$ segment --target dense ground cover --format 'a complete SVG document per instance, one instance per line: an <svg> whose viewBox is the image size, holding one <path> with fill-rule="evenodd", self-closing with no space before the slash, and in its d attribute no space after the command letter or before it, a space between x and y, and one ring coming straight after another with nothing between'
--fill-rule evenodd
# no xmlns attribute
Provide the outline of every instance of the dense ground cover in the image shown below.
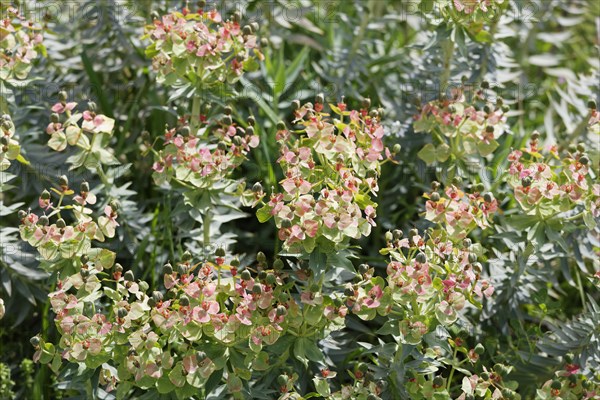
<svg viewBox="0 0 600 400"><path fill-rule="evenodd" d="M589 399L600 398L600 235L600 145L599 81L600 3L593 1L426 0L418 1L323 1L223 2L107 1L1 2L0 49L0 216L0 399L310 398L349 399Z"/></svg>

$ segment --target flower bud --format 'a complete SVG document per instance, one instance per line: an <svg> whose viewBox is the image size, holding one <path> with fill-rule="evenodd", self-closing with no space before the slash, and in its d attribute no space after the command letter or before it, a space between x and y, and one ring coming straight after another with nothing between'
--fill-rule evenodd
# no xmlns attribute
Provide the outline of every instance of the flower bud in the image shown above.
<svg viewBox="0 0 600 400"><path fill-rule="evenodd" d="M338 298L334 298L333 301L334 306L338 308L342 306L343 304L343 303L342 299Z"/></svg>
<svg viewBox="0 0 600 400"><path fill-rule="evenodd" d="M394 229L392 233L393 235L394 240L398 240L402 239L403 235L403 231L399 229Z"/></svg>
<svg viewBox="0 0 600 400"><path fill-rule="evenodd" d="M179 300L179 302L180 306L185 307L189 306L190 302L189 298L186 295L182 295Z"/></svg>
<svg viewBox="0 0 600 400"><path fill-rule="evenodd" d="M266 38L264 37L260 39L260 46L261 48L265 48L269 46L269 40Z"/></svg>
<svg viewBox="0 0 600 400"><path fill-rule="evenodd" d="M363 372L363 373L367 371L368 369L368 365L366 363L362 362L360 362L359 364L358 362L357 370Z"/></svg>
<svg viewBox="0 0 600 400"><path fill-rule="evenodd" d="M560 390L562 387L562 383L558 380L556 379L552 381L551 385L551 389L558 390Z"/></svg>
<svg viewBox="0 0 600 400"><path fill-rule="evenodd" d="M247 36L252 34L252 29L249 25L245 25L242 29L242 31L243 35Z"/></svg>
<svg viewBox="0 0 600 400"><path fill-rule="evenodd" d="M515 392L507 388L503 388L501 391L502 397L506 399L510 400L515 398Z"/></svg>
<svg viewBox="0 0 600 400"><path fill-rule="evenodd" d="M281 227L285 229L290 228L291 228L292 224L292 222L288 219L282 219L281 222Z"/></svg>
<svg viewBox="0 0 600 400"><path fill-rule="evenodd" d="M508 105L504 105L503 107L502 105L502 109L503 113L506 113L510 111L510 107Z"/></svg>
<svg viewBox="0 0 600 400"><path fill-rule="evenodd" d="M84 181L83 181L80 186L80 190L82 193L86 193L90 191L90 188L88 182Z"/></svg>
<svg viewBox="0 0 600 400"><path fill-rule="evenodd" d="M369 114L371 118L375 118L379 117L379 114L377 110L371 110Z"/></svg>
<svg viewBox="0 0 600 400"><path fill-rule="evenodd" d="M28 214L23 210L19 210L18 214L18 218L21 220L25 219L26 218Z"/></svg>
<svg viewBox="0 0 600 400"><path fill-rule="evenodd" d="M66 227L66 223L63 218L59 218L56 222L56 224L57 228L62 229Z"/></svg>
<svg viewBox="0 0 600 400"><path fill-rule="evenodd" d="M324 94L322 93L318 93L315 99L315 103L318 104L324 104L325 99L324 98Z"/></svg>
<svg viewBox="0 0 600 400"><path fill-rule="evenodd" d="M524 177L521 182L523 187L530 187L532 183L532 178L530 177Z"/></svg>
<svg viewBox="0 0 600 400"><path fill-rule="evenodd" d="M258 32L258 31L260 27L260 26L257 22L253 22L250 24L251 30L252 28L252 33L254 33Z"/></svg>
<svg viewBox="0 0 600 400"><path fill-rule="evenodd" d="M313 283L309 288L309 291L312 293L316 293L320 291L320 287L317 283Z"/></svg>
<svg viewBox="0 0 600 400"><path fill-rule="evenodd" d="M415 260L419 263L422 264L426 263L427 262L427 258L424 252L419 252L416 256Z"/></svg>
<svg viewBox="0 0 600 400"><path fill-rule="evenodd" d="M58 123L60 121L60 117L58 113L52 113L50 117L51 122L54 123Z"/></svg>
<svg viewBox="0 0 600 400"><path fill-rule="evenodd" d="M263 190L263 188L260 182L257 182L253 185L252 190L255 193L261 193Z"/></svg>
<svg viewBox="0 0 600 400"><path fill-rule="evenodd" d="M477 262L473 262L472 265L473 270L477 273L481 273L482 269L482 267L481 263Z"/></svg>
<svg viewBox="0 0 600 400"><path fill-rule="evenodd" d="M590 160L589 159L587 156L584 155L579 158L579 162L583 165L588 165Z"/></svg>
<svg viewBox="0 0 600 400"><path fill-rule="evenodd" d="M186 275L188 274L190 269L188 265L184 264L179 264L178 267L178 273L181 275Z"/></svg>
<svg viewBox="0 0 600 400"><path fill-rule="evenodd" d="M83 268L80 270L80 274L83 279L84 280L85 280L89 277L90 273L89 270Z"/></svg>
<svg viewBox="0 0 600 400"><path fill-rule="evenodd" d="M484 89L489 89L490 87L489 81L485 80L481 82L481 88Z"/></svg>
<svg viewBox="0 0 600 400"><path fill-rule="evenodd" d="M272 286L273 285L276 283L276 276L272 273L268 273L265 280L267 284Z"/></svg>
<svg viewBox="0 0 600 400"><path fill-rule="evenodd" d="M127 309L126 309L122 307L117 310L117 317L121 319L126 317L128 313Z"/></svg>
<svg viewBox="0 0 600 400"><path fill-rule="evenodd" d="M63 189L68 187L69 184L68 179L66 175L61 175L59 178L59 184Z"/></svg>
<svg viewBox="0 0 600 400"><path fill-rule="evenodd" d="M0 139L0 143L2 146L6 146L8 145L10 140L9 139L7 136L1 136Z"/></svg>
<svg viewBox="0 0 600 400"><path fill-rule="evenodd" d="M240 276L242 280L247 281L251 280L251 274L249 270L246 270L242 271Z"/></svg>
<svg viewBox="0 0 600 400"><path fill-rule="evenodd" d="M203 351L199 351L196 353L196 357L198 361L202 361L206 359L207 358L207 354Z"/></svg>
<svg viewBox="0 0 600 400"><path fill-rule="evenodd" d="M477 260L477 255L473 253L469 253L468 258L469 262L472 263L476 262Z"/></svg>
<svg viewBox="0 0 600 400"><path fill-rule="evenodd" d="M58 92L58 100L61 102L65 102L67 101L68 95L66 91L62 90Z"/></svg>
<svg viewBox="0 0 600 400"><path fill-rule="evenodd" d="M38 224L42 226L47 226L49 224L49 220L47 216L46 215L42 215L38 220Z"/></svg>
<svg viewBox="0 0 600 400"><path fill-rule="evenodd" d="M441 376L436 376L433 380L433 386L434 388L438 388L444 386L444 378Z"/></svg>
<svg viewBox="0 0 600 400"><path fill-rule="evenodd" d="M284 261L279 258L277 258L273 263L273 269L277 270L278 271L283 269L284 267Z"/></svg>
<svg viewBox="0 0 600 400"><path fill-rule="evenodd" d="M184 125L179 131L182 136L187 137L191 134L191 129L188 125Z"/></svg>
<svg viewBox="0 0 600 400"><path fill-rule="evenodd" d="M587 104L589 109L596 110L597 108L597 104L595 100L594 99L590 99Z"/></svg>
<svg viewBox="0 0 600 400"><path fill-rule="evenodd" d="M531 139L534 140L538 140L540 138L540 134L539 131L536 130L532 132Z"/></svg>
<svg viewBox="0 0 600 400"><path fill-rule="evenodd" d="M44 200L49 200L51 196L49 191L45 190L41 193L40 198Z"/></svg>
<svg viewBox="0 0 600 400"><path fill-rule="evenodd" d="M292 107L294 111L300 109L301 105L300 106L300 101L298 100L293 100L292 103Z"/></svg>
<svg viewBox="0 0 600 400"><path fill-rule="evenodd" d="M463 181L462 177L458 176L454 176L452 180L452 183L457 186L461 185Z"/></svg>
<svg viewBox="0 0 600 400"><path fill-rule="evenodd" d="M399 143L395 143L392 149L392 151L395 155L396 154L400 152L402 148L400 144Z"/></svg>
<svg viewBox="0 0 600 400"><path fill-rule="evenodd" d="M235 136L234 135L233 140L234 145L239 146L241 146L243 143L242 138L239 136Z"/></svg>
<svg viewBox="0 0 600 400"><path fill-rule="evenodd" d="M484 201L488 203L492 202L494 200L494 196L493 195L491 192L486 192L483 196Z"/></svg>
<svg viewBox="0 0 600 400"><path fill-rule="evenodd" d="M565 361L568 363L573 363L574 359L574 354L572 353L566 353L564 357Z"/></svg>
<svg viewBox="0 0 600 400"><path fill-rule="evenodd" d="M280 120L277 124L277 130L280 131L285 130L286 128L285 122L281 121Z"/></svg>
<svg viewBox="0 0 600 400"><path fill-rule="evenodd" d="M480 193L484 191L485 190L485 186L481 183L477 183L473 188L474 191Z"/></svg>
<svg viewBox="0 0 600 400"><path fill-rule="evenodd" d="M159 20L160 18L160 16L158 12L154 10L155 11L152 11L150 15L152 20Z"/></svg>
<svg viewBox="0 0 600 400"><path fill-rule="evenodd" d="M382 399L378 396L372 393L367 396L367 400L380 400Z"/></svg>
<svg viewBox="0 0 600 400"><path fill-rule="evenodd" d="M241 19L241 12L238 10L237 10L233 13L232 17L232 21L236 23L240 23Z"/></svg>
<svg viewBox="0 0 600 400"><path fill-rule="evenodd" d="M96 102L90 101L88 103L88 110L92 112L96 112L97 108Z"/></svg>
<svg viewBox="0 0 600 400"><path fill-rule="evenodd" d="M266 255L261 251L260 250L257 254L256 259L259 263L263 263L266 262Z"/></svg>
<svg viewBox="0 0 600 400"><path fill-rule="evenodd" d="M502 107L504 103L504 102L503 98L499 97L498 97L496 101L497 108L498 107Z"/></svg>
<svg viewBox="0 0 600 400"><path fill-rule="evenodd" d="M347 286L344 290L344 295L349 297L354 296L355 292L352 286Z"/></svg>
<svg viewBox="0 0 600 400"><path fill-rule="evenodd" d="M231 260L230 265L237 268L238 266L239 268L240 263L239 259L236 257Z"/></svg>
<svg viewBox="0 0 600 400"><path fill-rule="evenodd" d="M489 124L486 128L486 132L489 133L493 133L495 129L494 126L490 125Z"/></svg>
<svg viewBox="0 0 600 400"><path fill-rule="evenodd" d="M232 111L231 105L230 107L229 105L224 107L224 111L223 111L225 115L231 115Z"/></svg>
<svg viewBox="0 0 600 400"><path fill-rule="evenodd" d="M253 126L251 125L247 127L245 131L247 135L250 135L251 136L255 134L255 130Z"/></svg>
<svg viewBox="0 0 600 400"><path fill-rule="evenodd" d="M419 233L418 230L413 228L409 232L409 236L412 240L412 237L417 236L418 236Z"/></svg>
<svg viewBox="0 0 600 400"><path fill-rule="evenodd" d="M437 181L432 181L431 186L432 190L436 191L440 188L441 184Z"/></svg>
<svg viewBox="0 0 600 400"><path fill-rule="evenodd" d="M163 269L162 270L163 274L167 274L169 275L173 273L173 268L171 264L169 263L167 263L163 265Z"/></svg>
<svg viewBox="0 0 600 400"><path fill-rule="evenodd" d="M255 117L251 115L247 118L247 122L249 126L254 126L256 122Z"/></svg>
<svg viewBox="0 0 600 400"><path fill-rule="evenodd" d="M362 108L365 109L369 109L371 106L371 99L369 98L364 98L362 101Z"/></svg>
<svg viewBox="0 0 600 400"><path fill-rule="evenodd" d="M483 372L478 376L484 381L488 381L490 378L490 374L487 372Z"/></svg>
<svg viewBox="0 0 600 400"><path fill-rule="evenodd" d="M127 270L124 275L124 279L127 281L134 281L135 278L133 272L131 270Z"/></svg>
<svg viewBox="0 0 600 400"><path fill-rule="evenodd" d="M483 111L487 114L491 113L493 111L491 107L489 107L491 106L487 104L483 107Z"/></svg>
<svg viewBox="0 0 600 400"><path fill-rule="evenodd" d="M577 151L581 152L582 153L586 151L586 148L585 143L581 142L577 144Z"/></svg>
<svg viewBox="0 0 600 400"><path fill-rule="evenodd" d="M149 289L149 285L145 280L144 282L143 280L139 282L138 285L141 292L145 292Z"/></svg>
<svg viewBox="0 0 600 400"><path fill-rule="evenodd" d="M430 196L430 200L434 202L438 202L440 199L440 194L437 192L432 192Z"/></svg>
<svg viewBox="0 0 600 400"><path fill-rule="evenodd" d="M260 271L257 276L260 281L261 279L261 281L266 279L267 273L266 271Z"/></svg>

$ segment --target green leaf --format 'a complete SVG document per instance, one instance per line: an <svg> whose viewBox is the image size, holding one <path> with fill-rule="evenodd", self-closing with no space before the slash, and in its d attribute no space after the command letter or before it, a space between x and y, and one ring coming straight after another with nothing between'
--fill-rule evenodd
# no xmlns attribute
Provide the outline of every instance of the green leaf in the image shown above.
<svg viewBox="0 0 600 400"><path fill-rule="evenodd" d="M424 161L427 165L433 164L436 160L436 152L434 144L428 143L417 153L417 156Z"/></svg>
<svg viewBox="0 0 600 400"><path fill-rule="evenodd" d="M55 348L53 344L51 343L44 343L44 344L41 350L41 355L39 360L41 364L46 364L52 361L54 357L55 353Z"/></svg>
<svg viewBox="0 0 600 400"><path fill-rule="evenodd" d="M182 387L185 385L186 381L185 377L183 374L183 370L182 363L178 362L175 367L169 374L169 379L174 386L178 387Z"/></svg>
<svg viewBox="0 0 600 400"><path fill-rule="evenodd" d="M256 215L260 223L264 223L268 221L268 220L272 218L271 212L271 208L267 205L266 205L256 211Z"/></svg>

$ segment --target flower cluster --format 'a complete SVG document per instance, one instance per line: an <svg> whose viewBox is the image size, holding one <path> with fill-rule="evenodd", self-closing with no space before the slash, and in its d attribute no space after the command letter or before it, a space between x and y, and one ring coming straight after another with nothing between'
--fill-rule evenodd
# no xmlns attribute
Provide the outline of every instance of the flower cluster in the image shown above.
<svg viewBox="0 0 600 400"><path fill-rule="evenodd" d="M588 211L583 214L585 222L592 224L594 219L600 217L600 185L593 179L598 174L592 170L592 164L586 153L586 149L584 144L570 146L566 155L561 158L556 147L551 147L546 156L542 155L538 142L540 133L534 132L528 146L521 150L513 150L508 157L510 163L508 183L513 187L515 198L526 212L531 215L537 215L547 218L581 207Z"/></svg>
<svg viewBox="0 0 600 400"><path fill-rule="evenodd" d="M4 18L0 22L0 80L18 79L21 80L26 79L32 67L32 62L37 56L39 52L44 53L45 49L42 43L43 41L42 28L27 20L22 16L16 8L10 7L3 13Z"/></svg>
<svg viewBox="0 0 600 400"><path fill-rule="evenodd" d="M0 171L3 171L10 167L10 161L16 159L20 153L20 146L15 135L15 127L9 114L5 114L0 117Z"/></svg>
<svg viewBox="0 0 600 400"><path fill-rule="evenodd" d="M187 125L178 130L177 128L167 129L165 133L165 148L157 154L157 160L153 166L155 180L157 184L174 179L181 183L190 184L195 187L202 188L214 187L215 183L228 177L232 171L241 165L250 149L259 146L259 136L255 134L254 119L249 119L249 126L244 129L232 121L229 107L227 113L221 120L211 124L207 122L195 135Z"/></svg>
<svg viewBox="0 0 600 400"><path fill-rule="evenodd" d="M89 102L87 110L80 112L75 112L78 102L68 102L66 91L60 91L58 95L59 101L51 107L50 123L46 126L46 133L51 136L47 145L54 150L59 152L65 150L67 145L79 147L81 151L76 155L69 158L67 162L73 164L72 168L94 166L98 163L110 165L119 163L114 156L106 147L108 141L113 133L115 120L97 112L95 102Z"/></svg>
<svg viewBox="0 0 600 400"><path fill-rule="evenodd" d="M286 248L303 249L310 253L319 239L338 245L348 238L358 238L370 235L371 227L375 226L376 206L370 196L377 196L380 168L385 156L391 160L392 153L383 144L384 129L380 122L382 109L369 112L367 101L362 109L347 111L344 103L329 106L338 118L332 118L324 110L323 97L319 95L315 104L307 103L301 107L296 103L295 123L302 127L298 130L288 130L282 122L278 125L277 140L280 145L280 156L278 160L284 172L284 178L280 183L283 192L271 194L268 202L256 213L261 223L273 217L279 230L278 235ZM264 194L259 187L254 196L260 200Z"/></svg>
<svg viewBox="0 0 600 400"><path fill-rule="evenodd" d="M563 399L567 400L584 399L597 399L600 395L600 383L597 378L592 380L580 373L579 366L573 363L573 354L567 353L564 366L555 373L553 378L545 382L537 392L537 398L542 400L551 399Z"/></svg>
<svg viewBox="0 0 600 400"><path fill-rule="evenodd" d="M467 102L462 89L454 89L451 97L432 101L423 106L413 125L415 132L426 132L431 133L438 144L428 144L418 153L419 157L429 164L436 162L444 162L449 159L462 159L467 156L478 154L483 157L492 153L499 145L497 139L508 130L506 123L506 114L507 108L503 104L502 100L498 99L496 105L485 103L484 91L477 91L474 102ZM476 106L476 102L485 104L481 107Z"/></svg>
<svg viewBox="0 0 600 400"><path fill-rule="evenodd" d="M43 259L56 261L62 259L68 259L84 255L89 255L101 265L106 264L106 255L108 251L92 250L92 241L104 241L106 237L111 238L115 236L115 229L118 225L117 216L118 205L114 202L105 206L103 215L96 220L92 217L93 211L86 206L96 204L96 196L91 192L88 183L83 181L78 195L69 186L67 176L61 176L58 188L52 188L51 191L44 190L38 199L39 205L45 212L41 215L21 210L18 215L21 221L20 232L22 238L38 250ZM70 218L64 213L70 211ZM69 225L64 218L70 221Z"/></svg>
<svg viewBox="0 0 600 400"><path fill-rule="evenodd" d="M239 11L231 20L224 20L216 10L208 11L199 10L195 14L186 9L183 13L173 12L160 18L156 17L152 25L146 27L146 38L152 42L146 50L146 54L153 59L152 64L158 75L158 81L170 85L181 81L204 87L209 87L219 83L235 82L244 71L256 69L257 65L255 58L263 58L257 46L255 34L259 25L255 23L241 27Z"/></svg>
<svg viewBox="0 0 600 400"><path fill-rule="evenodd" d="M504 0L452 0L455 9L460 13L467 15L473 14L479 11L483 13L487 13L491 11L495 7L500 4L504 3Z"/></svg>
<svg viewBox="0 0 600 400"><path fill-rule="evenodd" d="M498 202L490 192L483 193L484 189L482 184L472 185L471 193L465 193L458 187L454 185L450 185L443 191L442 195L438 192L439 184L434 182L433 191L424 195L427 198L425 218L430 221L440 225L453 239L460 240L464 238L474 229L478 227L484 229L490 226L490 221L498 208Z"/></svg>

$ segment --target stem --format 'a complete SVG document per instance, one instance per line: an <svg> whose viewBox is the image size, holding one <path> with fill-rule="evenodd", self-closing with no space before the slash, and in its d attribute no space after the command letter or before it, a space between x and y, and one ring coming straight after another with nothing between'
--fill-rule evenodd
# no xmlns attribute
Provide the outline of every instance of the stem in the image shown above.
<svg viewBox="0 0 600 400"><path fill-rule="evenodd" d="M577 285L581 299L583 311L584 313L587 312L587 308L585 298L585 294L581 278L581 273L580 275L579 267L576 266L575 269L576 273Z"/></svg>
<svg viewBox="0 0 600 400"><path fill-rule="evenodd" d="M208 209L207 208L203 221L203 240L205 249L210 243L210 226L212 218L212 211Z"/></svg>
<svg viewBox="0 0 600 400"><path fill-rule="evenodd" d="M445 92L450 77L455 44L451 39L447 39L443 46L443 52L444 56L443 61L443 67L444 69L440 77L440 94L442 93L442 89Z"/></svg>
<svg viewBox="0 0 600 400"><path fill-rule="evenodd" d="M449 393L450 391L451 385L453 377L455 370L455 366L453 365L448 378L447 386L446 388ZM458 350L455 346L455 348L453 356L453 360L455 363Z"/></svg>

